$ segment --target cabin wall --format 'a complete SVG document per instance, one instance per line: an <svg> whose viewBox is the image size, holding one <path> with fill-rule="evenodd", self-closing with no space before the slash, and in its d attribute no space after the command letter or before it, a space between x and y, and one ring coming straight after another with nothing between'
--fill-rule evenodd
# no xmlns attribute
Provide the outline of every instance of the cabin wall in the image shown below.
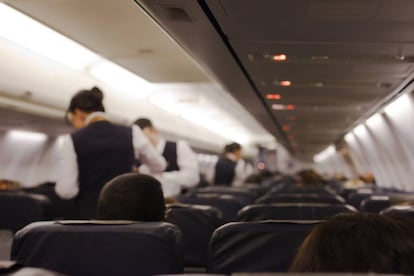
<svg viewBox="0 0 414 276"><path fill-rule="evenodd" d="M54 138L37 139L30 136L26 137L22 135L18 136L11 135L10 132L0 132L0 179L7 179L20 182L23 187L32 187L48 181L54 181L58 178L56 172L58 156L58 139Z"/></svg>
<svg viewBox="0 0 414 276"><path fill-rule="evenodd" d="M374 174L378 186L386 188L394 188L407 191L414 191L414 129L412 125L414 121L414 98L413 93L408 93L400 97L376 114L371 117L345 136L346 146L358 175L359 174L370 172ZM356 177L356 175L349 174L350 169L346 162L339 162L343 158L340 151L336 151L317 164L318 171L325 174L331 174L344 173ZM411 92L413 87L409 87Z"/></svg>

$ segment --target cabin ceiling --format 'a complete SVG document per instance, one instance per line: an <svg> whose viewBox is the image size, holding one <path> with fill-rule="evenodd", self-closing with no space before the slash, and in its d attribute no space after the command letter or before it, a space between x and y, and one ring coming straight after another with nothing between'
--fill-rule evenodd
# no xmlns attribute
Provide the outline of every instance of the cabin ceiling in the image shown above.
<svg viewBox="0 0 414 276"><path fill-rule="evenodd" d="M74 40L99 54L132 71L151 82L199 82L208 81L206 75L188 58L186 53L178 47L173 47L173 41L131 0L7 0L4 2Z"/></svg>
<svg viewBox="0 0 414 276"><path fill-rule="evenodd" d="M277 127L276 136L285 143L299 158L307 160L339 139L362 119L367 117L398 92L412 79L413 72L414 40L414 18L412 14L414 7L414 1L406 0L369 0L365 1L349 0L261 0L257 1L219 0L189 1L142 0L138 2L154 16L165 29L174 35L202 63L214 69L214 62L205 60L204 52L193 49L202 43L215 47L212 43L218 43L209 37L197 37L204 42L194 42L194 38L182 36L177 28L185 28L186 32L207 34L205 24L209 24L221 38L220 43L224 44L233 57L235 64L241 68L245 79L249 79L250 89L242 90L229 89L244 105L247 109L252 110L250 102L258 97ZM174 9L188 14L190 19L181 23L172 16L165 16L169 10L172 14ZM215 76L223 82L233 77L226 73L218 72ZM286 61L276 61L272 58L280 53L287 56ZM267 94L280 94L280 100L268 100ZM283 86L281 81L291 81L291 86ZM288 107L292 110L279 110L282 106ZM255 115L259 121L263 123L263 117ZM264 124L270 131L271 126Z"/></svg>
<svg viewBox="0 0 414 276"><path fill-rule="evenodd" d="M402 89L412 79L414 48L414 0L263 0L251 1L229 0L140 0L78 0L6 0L5 2L75 40L105 57L127 68L152 82L200 82L208 80L205 73L192 63L187 54L200 64L208 75L219 82L271 133L300 159L308 161L316 154L339 139L357 123ZM273 110L274 105L294 105L294 110ZM287 54L287 61L277 62L272 59L275 54ZM171 45L171 40L165 35L166 31L187 53ZM268 93L280 94L281 100L267 100ZM287 87L281 85L280 81L290 81L291 85ZM153 17L159 26L146 16L144 10Z"/></svg>

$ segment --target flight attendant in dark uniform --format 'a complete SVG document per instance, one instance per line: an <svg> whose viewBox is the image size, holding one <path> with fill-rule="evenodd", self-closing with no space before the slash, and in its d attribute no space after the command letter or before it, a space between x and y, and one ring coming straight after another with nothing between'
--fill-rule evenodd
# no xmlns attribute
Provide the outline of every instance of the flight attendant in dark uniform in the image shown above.
<svg viewBox="0 0 414 276"><path fill-rule="evenodd" d="M156 152L148 139L143 133L140 128L135 126L131 127L123 126L112 123L107 118L103 104L103 92L95 87L89 90L81 90L71 99L66 118L77 130L69 135L62 136L58 177L55 189L56 193L64 199L74 198L77 206L77 213L76 217L86 219L96 217L96 207L100 191L107 182L116 176L132 171L134 161L137 157L154 172L162 172L166 167L166 162L162 156Z"/></svg>

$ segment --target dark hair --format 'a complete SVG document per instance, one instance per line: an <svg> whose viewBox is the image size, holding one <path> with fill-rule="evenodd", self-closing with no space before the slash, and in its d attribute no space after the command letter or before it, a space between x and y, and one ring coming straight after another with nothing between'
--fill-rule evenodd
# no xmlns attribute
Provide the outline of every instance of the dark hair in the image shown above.
<svg viewBox="0 0 414 276"><path fill-rule="evenodd" d="M235 142L231 143L225 146L224 151L226 153L233 153L238 150L241 150L241 145L238 143Z"/></svg>
<svg viewBox="0 0 414 276"><path fill-rule="evenodd" d="M409 218L399 216L364 213L353 213L351 214L341 214L333 217L328 221L316 226L302 244L290 267L290 272L363 272L410 274L414 273L414 221Z"/></svg>
<svg viewBox="0 0 414 276"><path fill-rule="evenodd" d="M165 207L164 198L160 182L153 177L148 175L133 173L127 173L114 178L105 185L99 195L97 217L98 219L117 220L152 221L162 221L165 217Z"/></svg>
<svg viewBox="0 0 414 276"><path fill-rule="evenodd" d="M105 111L102 101L104 96L102 91L98 88L96 87L91 88L93 89L87 90L82 90L75 94L72 98L69 106L67 112L71 112L72 113L77 109L88 113L96 111Z"/></svg>
<svg viewBox="0 0 414 276"><path fill-rule="evenodd" d="M138 126L142 129L149 127L149 128L153 128L152 122L147 118L140 118L138 119L133 123Z"/></svg>

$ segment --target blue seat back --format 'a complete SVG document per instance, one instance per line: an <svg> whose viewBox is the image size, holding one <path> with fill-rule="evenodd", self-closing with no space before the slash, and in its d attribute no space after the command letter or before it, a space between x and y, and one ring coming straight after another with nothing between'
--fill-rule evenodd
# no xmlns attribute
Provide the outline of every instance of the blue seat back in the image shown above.
<svg viewBox="0 0 414 276"><path fill-rule="evenodd" d="M222 212L222 218L224 223L235 221L237 221L237 213L242 207L242 205L238 199L233 196L229 195L225 195L206 193L207 194L202 194L188 195L178 196L177 199L180 203L200 205L205 205L212 206L218 209Z"/></svg>
<svg viewBox="0 0 414 276"><path fill-rule="evenodd" d="M52 270L69 275L137 275L148 276L156 274L179 273L183 271L181 240L181 231L174 225L163 222L122 222L107 221L103 222L95 221L65 221L61 222L38 222L30 224L21 230L15 235L12 246L11 259L28 266L34 266Z"/></svg>
<svg viewBox="0 0 414 276"><path fill-rule="evenodd" d="M212 237L209 248L208 273L224 273L228 274L236 272L283 272L287 270L299 246L317 222L302 222L260 221L262 222L245 222L231 223L224 225L216 230Z"/></svg>
<svg viewBox="0 0 414 276"><path fill-rule="evenodd" d="M250 205L245 207L239 211L238 215L239 221L256 221L273 219L271 220L323 220L340 213L345 213L356 212L357 210L351 206L347 205L339 204L332 205L328 204L300 203L281 203L279 204L260 204Z"/></svg>
<svg viewBox="0 0 414 276"><path fill-rule="evenodd" d="M222 216L221 211L214 207L202 205L171 204L166 206L168 207L166 221L178 226L182 232L183 236L184 260L184 266L189 267L206 267L207 263L207 254L208 244L213 233L222 223Z"/></svg>
<svg viewBox="0 0 414 276"><path fill-rule="evenodd" d="M32 222L49 219L47 217L47 210L50 206L50 201L46 196L40 195L30 194L23 192L4 192L0 192L0 213L0 229L7 229L13 232L15 232Z"/></svg>

